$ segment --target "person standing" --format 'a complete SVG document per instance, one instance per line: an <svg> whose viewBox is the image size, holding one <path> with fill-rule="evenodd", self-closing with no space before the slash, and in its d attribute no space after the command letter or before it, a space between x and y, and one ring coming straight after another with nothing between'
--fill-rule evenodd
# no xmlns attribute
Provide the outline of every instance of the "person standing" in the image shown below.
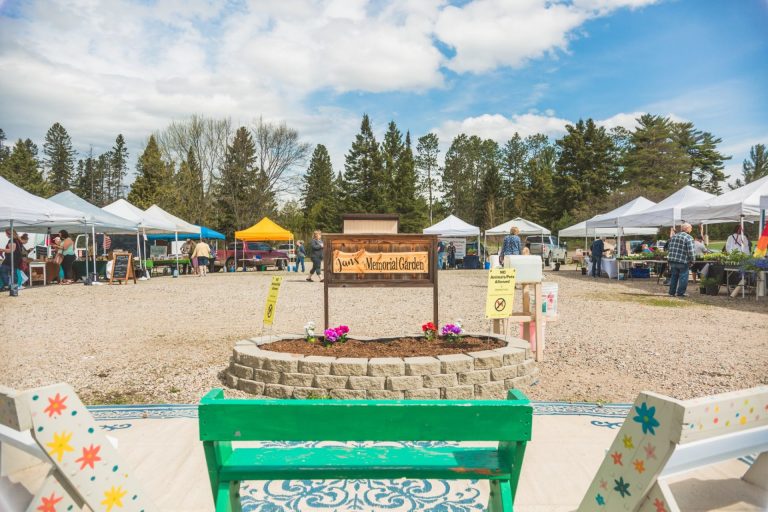
<svg viewBox="0 0 768 512"><path fill-rule="evenodd" d="M751 243L748 237L743 232L741 225L737 225L735 228L733 233L727 239L725 247L725 252L729 253L735 250L745 254L751 254Z"/></svg>
<svg viewBox="0 0 768 512"><path fill-rule="evenodd" d="M183 260L181 274L187 275L190 271L190 265L192 250L192 240L188 238L181 247L180 254L181 252L181 259Z"/></svg>
<svg viewBox="0 0 768 512"><path fill-rule="evenodd" d="M192 260L195 264L198 276L203 277L207 275L208 263L211 256L210 246L202 238L195 246L191 256Z"/></svg>
<svg viewBox="0 0 768 512"><path fill-rule="evenodd" d="M669 296L685 297L689 276L689 266L694 260L694 242L693 238L690 234L692 228L691 224L685 223L681 226L681 231L673 236L668 242L666 248L670 270Z"/></svg>
<svg viewBox="0 0 768 512"><path fill-rule="evenodd" d="M316 273L322 283L323 279L321 276L321 266L323 258L323 247L322 234L320 230L314 230L313 237L310 247L310 257L313 265L310 271L307 281L313 281L312 276Z"/></svg>
<svg viewBox="0 0 768 512"><path fill-rule="evenodd" d="M195 252L197 244L198 245L195 241L190 239L189 242L189 257L190 263L192 267L192 273L199 275L199 259L193 256ZM210 245L209 247L209 255L210 253Z"/></svg>
<svg viewBox="0 0 768 512"><path fill-rule="evenodd" d="M449 242L447 249L448 268L454 268L456 264L456 248L453 242Z"/></svg>
<svg viewBox="0 0 768 512"><path fill-rule="evenodd" d="M64 279L61 284L70 284L74 282L73 277L72 266L76 258L75 253L74 241L70 237L67 230L61 230L59 234L60 241L59 245L55 245L62 257L62 261L61 265L64 272Z"/></svg>
<svg viewBox="0 0 768 512"><path fill-rule="evenodd" d="M438 241L437 247L438 253L438 269L445 269L445 257L446 245L444 241Z"/></svg>
<svg viewBox="0 0 768 512"><path fill-rule="evenodd" d="M0 265L0 291L5 291L11 288L17 288L21 285L16 278L15 273L20 267L22 256L21 247L22 245L15 230L11 233L7 228L5 232L9 240L5 248L0 250L4 253L5 258Z"/></svg>
<svg viewBox="0 0 768 512"><path fill-rule="evenodd" d="M305 262L306 252L303 241L299 240L296 245L296 268L297 273L300 265L301 268L301 273L305 272Z"/></svg>
<svg viewBox="0 0 768 512"><path fill-rule="evenodd" d="M592 265L592 274L593 278L601 277L601 272L602 258L605 251L604 240L600 237L594 240L592 244L590 249Z"/></svg>
<svg viewBox="0 0 768 512"><path fill-rule="evenodd" d="M520 231L518 227L512 226L510 230L510 234L505 237L499 253L500 264L504 267L504 260L507 255L521 255L521 240L519 236Z"/></svg>

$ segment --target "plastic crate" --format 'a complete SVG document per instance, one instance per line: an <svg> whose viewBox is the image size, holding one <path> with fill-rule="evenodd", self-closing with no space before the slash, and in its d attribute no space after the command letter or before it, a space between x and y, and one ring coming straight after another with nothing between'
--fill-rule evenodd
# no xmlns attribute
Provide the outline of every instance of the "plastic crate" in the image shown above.
<svg viewBox="0 0 768 512"><path fill-rule="evenodd" d="M650 278L650 269L648 268L631 268L630 271L632 278Z"/></svg>

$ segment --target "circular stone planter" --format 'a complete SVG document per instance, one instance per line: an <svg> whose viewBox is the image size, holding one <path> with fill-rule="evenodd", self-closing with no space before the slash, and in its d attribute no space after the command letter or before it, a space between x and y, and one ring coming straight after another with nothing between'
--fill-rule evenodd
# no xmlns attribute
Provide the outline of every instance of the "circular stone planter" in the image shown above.
<svg viewBox="0 0 768 512"><path fill-rule="evenodd" d="M526 341L512 338L505 347L464 354L441 355L434 357L341 358L320 356L308 356L263 350L258 346L283 339L302 339L302 336L264 336L236 342L231 363L225 374L227 386L253 394L276 398L328 397L342 399L504 399L508 389L526 387L535 381L539 372ZM376 339L355 336L362 340Z"/></svg>

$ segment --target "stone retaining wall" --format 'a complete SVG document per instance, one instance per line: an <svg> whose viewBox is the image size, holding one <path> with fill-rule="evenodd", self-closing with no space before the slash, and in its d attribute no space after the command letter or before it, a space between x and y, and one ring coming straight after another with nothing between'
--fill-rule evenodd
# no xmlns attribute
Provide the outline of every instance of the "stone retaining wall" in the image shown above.
<svg viewBox="0 0 768 512"><path fill-rule="evenodd" d="M299 336L266 336L239 341L235 346L231 363L226 373L226 381L228 386L256 395L278 398L332 397L342 399L504 399L508 389L526 387L537 379L539 369L535 364L527 342L514 338L504 347L486 351L430 357L386 358L342 358L319 356L307 356L262 350L258 346L282 339L302 338Z"/></svg>

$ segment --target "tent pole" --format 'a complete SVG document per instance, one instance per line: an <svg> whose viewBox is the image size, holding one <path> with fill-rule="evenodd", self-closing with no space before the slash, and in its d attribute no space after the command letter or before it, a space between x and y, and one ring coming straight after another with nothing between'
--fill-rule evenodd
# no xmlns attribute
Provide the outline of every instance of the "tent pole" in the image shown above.
<svg viewBox="0 0 768 512"><path fill-rule="evenodd" d="M15 287L15 283L16 273L14 265L14 258L15 246L16 242L14 236L14 228L13 219L10 219L10 243L14 245L14 250L10 254L10 259L11 263L10 268L10 276L9 293L11 297L18 296L18 292Z"/></svg>
<svg viewBox="0 0 768 512"><path fill-rule="evenodd" d="M98 276L96 260L97 256L97 245L95 229L95 224L92 227L92 235L93 243L92 252L93 266L94 282L98 280Z"/></svg>
<svg viewBox="0 0 768 512"><path fill-rule="evenodd" d="M175 234L176 250L175 249L176 261L176 274L173 276L178 278L179 274L179 264L178 243L178 231L177 231L173 234Z"/></svg>
<svg viewBox="0 0 768 512"><path fill-rule="evenodd" d="M234 272L238 271L237 270L237 239L235 235L234 252ZM226 262L225 260L225 264L226 266Z"/></svg>
<svg viewBox="0 0 768 512"><path fill-rule="evenodd" d="M89 262L89 235L87 227L87 223L85 226L85 237L86 241L85 246L85 275L84 284L88 284L90 279L88 266Z"/></svg>
<svg viewBox="0 0 768 512"><path fill-rule="evenodd" d="M740 215L741 237L741 244L742 252L745 252L745 240L746 238L744 234L744 215ZM745 298L746 278L746 274L742 274L742 298ZM747 244L746 251L749 251L749 246Z"/></svg>

